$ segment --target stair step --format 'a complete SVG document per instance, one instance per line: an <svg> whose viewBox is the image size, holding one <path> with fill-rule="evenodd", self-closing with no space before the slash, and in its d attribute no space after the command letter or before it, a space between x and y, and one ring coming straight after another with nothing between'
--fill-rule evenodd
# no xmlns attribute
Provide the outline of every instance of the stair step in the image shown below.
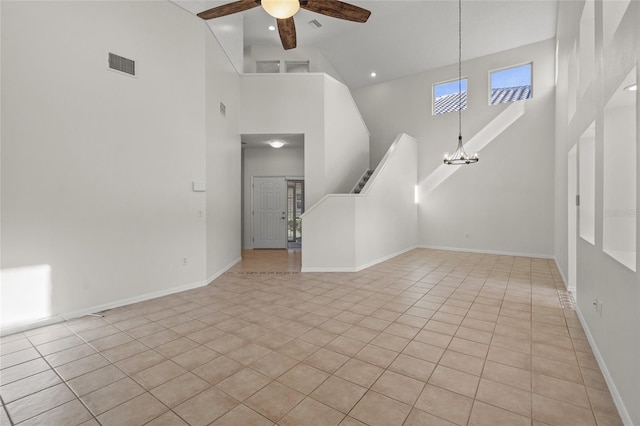
<svg viewBox="0 0 640 426"><path fill-rule="evenodd" d="M364 174L361 179L361 180L354 189L353 192L355 194L360 194L363 189L366 185L367 183L370 179L374 172L374 170L373 170L368 169Z"/></svg>

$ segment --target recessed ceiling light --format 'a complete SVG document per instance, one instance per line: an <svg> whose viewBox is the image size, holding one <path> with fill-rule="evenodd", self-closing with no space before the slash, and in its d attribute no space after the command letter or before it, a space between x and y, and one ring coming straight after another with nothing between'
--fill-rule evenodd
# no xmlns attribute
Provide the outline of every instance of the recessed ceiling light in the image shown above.
<svg viewBox="0 0 640 426"><path fill-rule="evenodd" d="M624 90L633 91L637 91L637 84L632 84L632 85L625 87Z"/></svg>
<svg viewBox="0 0 640 426"><path fill-rule="evenodd" d="M272 25L267 28L271 31L275 31L276 27Z"/></svg>
<svg viewBox="0 0 640 426"><path fill-rule="evenodd" d="M370 75L372 77L376 77L377 75L377 73L375 72L371 72Z"/></svg>
<svg viewBox="0 0 640 426"><path fill-rule="evenodd" d="M280 148L284 146L285 144L283 141L279 140L273 140L268 142L268 144L273 148Z"/></svg>

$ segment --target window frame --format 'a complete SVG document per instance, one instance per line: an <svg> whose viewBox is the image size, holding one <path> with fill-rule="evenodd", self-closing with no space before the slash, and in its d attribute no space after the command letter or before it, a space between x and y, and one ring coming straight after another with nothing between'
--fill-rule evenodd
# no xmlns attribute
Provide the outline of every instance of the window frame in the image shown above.
<svg viewBox="0 0 640 426"><path fill-rule="evenodd" d="M487 97L488 105L492 106L504 104L508 104L513 102L524 101L534 98L534 60L523 62L499 68L488 70L488 92ZM492 73L523 67L529 65L530 65L530 94L528 98L519 100L506 102L496 103L491 103L492 93Z"/></svg>
<svg viewBox="0 0 640 426"><path fill-rule="evenodd" d="M469 79L467 76L463 76L459 78L456 78L451 79L442 81L432 84L432 94L431 98L432 100L431 104L432 108L432 116L438 116L447 115L447 114L465 110L468 108L468 104L469 96L468 98L469 84ZM465 107L460 110L454 110L440 113L436 113L436 86L453 83L460 81L466 81L467 102L465 103Z"/></svg>

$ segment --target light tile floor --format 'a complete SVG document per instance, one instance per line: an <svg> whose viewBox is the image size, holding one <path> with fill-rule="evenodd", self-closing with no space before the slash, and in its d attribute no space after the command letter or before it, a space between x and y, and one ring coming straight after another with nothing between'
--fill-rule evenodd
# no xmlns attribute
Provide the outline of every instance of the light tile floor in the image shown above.
<svg viewBox="0 0 640 426"><path fill-rule="evenodd" d="M104 318L88 317L1 338L1 424L40 425L304 425L563 425L621 425L605 382L552 260L418 249L358 273L291 274L289 259L261 274L248 258L209 286L104 312ZM283 255L275 252L261 252L265 257Z"/></svg>
<svg viewBox="0 0 640 426"><path fill-rule="evenodd" d="M232 267L228 272L254 272L258 273L275 272L300 272L301 268L301 249L285 249L281 250L242 250L242 261Z"/></svg>

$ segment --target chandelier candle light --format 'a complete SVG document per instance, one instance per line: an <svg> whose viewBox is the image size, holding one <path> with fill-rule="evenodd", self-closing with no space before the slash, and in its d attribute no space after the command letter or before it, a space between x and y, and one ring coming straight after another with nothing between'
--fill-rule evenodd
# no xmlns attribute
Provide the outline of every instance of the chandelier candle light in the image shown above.
<svg viewBox="0 0 640 426"><path fill-rule="evenodd" d="M476 153L472 156L468 155L464 149L462 138L462 86L461 79L462 81L461 65L462 61L461 57L462 47L462 5L461 7L462 0L459 0L459 17L458 23L459 41L458 72L459 79L458 80L459 89L458 96L458 116L459 132L457 148L453 154L445 153L444 158L444 164L451 165L459 165L475 163L479 161L478 153Z"/></svg>

